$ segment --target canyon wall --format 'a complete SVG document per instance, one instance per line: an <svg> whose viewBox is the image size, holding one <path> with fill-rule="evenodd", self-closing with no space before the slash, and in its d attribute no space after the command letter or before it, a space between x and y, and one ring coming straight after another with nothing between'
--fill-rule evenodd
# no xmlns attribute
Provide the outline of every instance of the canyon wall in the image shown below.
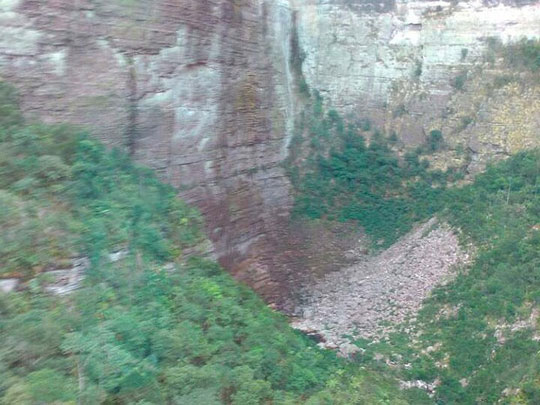
<svg viewBox="0 0 540 405"><path fill-rule="evenodd" d="M182 198L198 206L205 215L209 237L214 242L213 253L240 278L257 287L271 291L274 285L268 271L271 262L259 260L255 263L250 257L272 257L260 251L268 249L264 238L286 221L291 202L288 181L280 164L287 154L287 143L292 131L294 99L289 61L292 15L287 1L264 0L0 0L0 78L14 84L19 90L25 115L49 122L69 122L84 126L109 145L125 148L140 162L153 168L167 181L177 188Z"/></svg>
<svg viewBox="0 0 540 405"><path fill-rule="evenodd" d="M395 132L407 148L423 143L431 130L441 130L450 146L462 148L471 152L470 170L477 171L495 154L507 155L525 147L540 146L540 87L538 76L516 77L501 86L500 78L515 73L501 65L500 56L493 51L497 43L510 44L521 40L540 37L540 1L431 1L385 0L380 2L365 0L293 0L298 9L297 22L300 45L304 53L303 73L309 86L320 91L329 105L354 118L368 118L388 133Z"/></svg>
<svg viewBox="0 0 540 405"><path fill-rule="evenodd" d="M538 2L492 2L301 0L0 0L0 79L13 83L19 90L25 115L51 122L69 122L85 127L109 145L122 147L178 189L181 197L198 206L206 216L208 235L214 243L213 254L236 275L274 301L296 269L289 256L280 253L299 245L289 243L288 215L292 202L291 189L282 167L301 102L295 91L295 74L291 66L291 39L297 30L301 50L305 55L301 73L311 88L320 90L327 103L353 117L370 118L387 131L396 130L407 147L421 143L430 129L442 129L448 142L463 143L479 156L513 151L521 147L538 145L539 83L522 88L514 82L492 94L483 93L487 69L483 59L492 36L507 41L540 36L540 6ZM453 79L465 70L471 76L461 93L451 85ZM474 111L478 118L466 128L460 128L467 110ZM523 109L516 115L511 108L516 105Z"/></svg>

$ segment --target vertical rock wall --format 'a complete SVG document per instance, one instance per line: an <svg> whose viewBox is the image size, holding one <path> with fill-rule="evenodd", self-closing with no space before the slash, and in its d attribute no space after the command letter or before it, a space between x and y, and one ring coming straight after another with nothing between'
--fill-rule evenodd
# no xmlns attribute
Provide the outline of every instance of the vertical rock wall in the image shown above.
<svg viewBox="0 0 540 405"><path fill-rule="evenodd" d="M449 108L463 109L470 95L457 96L450 82L460 72L477 68L485 51L488 37L497 37L505 41L540 36L540 6L538 1L499 1L303 0L0 0L0 78L14 83L20 91L25 114L50 122L69 122L87 127L109 145L124 147L140 162L154 168L164 179L177 187L181 196L201 208L206 217L208 233L214 244L214 253L235 274L272 299L288 283L286 273L294 274L295 266L277 252L291 246L285 226L292 200L289 185L282 168L293 126L296 101L290 59L291 33L297 27L301 47L306 56L302 69L308 85L319 90L333 106L356 117L369 117L388 130L396 129L407 146L420 143L428 130L452 121L445 116ZM470 148L481 154L504 150L511 137L516 145L535 146L538 125L530 117L538 116L538 86L534 84L524 91L515 86L510 88L512 97L488 95L466 108L482 111L484 126L464 132ZM490 100L511 100L527 107L527 114L515 115L512 108ZM508 118L503 126L498 119L500 115ZM481 79L470 91L482 88ZM525 129L530 136L523 142Z"/></svg>
<svg viewBox="0 0 540 405"><path fill-rule="evenodd" d="M289 60L291 17L288 1L260 0L0 0L0 78L15 84L22 96L22 106L27 116L40 118L48 122L69 122L85 126L109 145L122 147L131 152L138 161L157 170L163 178L179 189L181 197L201 208L206 217L208 232L214 243L215 254L241 278L270 290L272 277L264 264L249 259L249 265L244 262L250 252L260 252L266 248L264 239L287 215L291 202L288 182L280 165L286 154L294 105Z"/></svg>
<svg viewBox="0 0 540 405"><path fill-rule="evenodd" d="M292 0L298 11L298 32L301 45L306 55L303 70L307 83L321 92L327 102L337 109L354 117L370 119L388 132L396 131L406 146L415 146L423 142L432 129L441 129L449 143L459 143L486 158L495 153L513 153L521 146L540 146L539 122L528 122L520 135L515 132L522 124L500 118L499 110L512 110L515 103L515 90L507 94L490 94L482 100L478 97L480 89L483 93L497 74L511 74L515 72L500 72L497 60L487 63L486 53L492 40L497 40L507 44L526 38L540 38L540 2L536 0L524 1L467 1L386 0L378 2L366 0ZM524 83L522 91L524 104L529 106L526 119L530 121L540 114L538 102L539 84L537 79ZM474 120L472 130L461 134L462 119ZM466 104L471 99L476 99L475 111L483 111L483 117L477 117ZM479 143L477 135L481 134L498 133L496 139L485 139ZM457 90L454 80L461 75L465 85ZM490 108L491 100L496 100L497 108ZM524 142L516 142L515 137L524 137Z"/></svg>

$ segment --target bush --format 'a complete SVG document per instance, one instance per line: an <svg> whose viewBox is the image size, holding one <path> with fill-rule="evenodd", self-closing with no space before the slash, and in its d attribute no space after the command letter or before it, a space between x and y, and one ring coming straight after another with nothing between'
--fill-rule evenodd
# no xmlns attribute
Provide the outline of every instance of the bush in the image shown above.
<svg viewBox="0 0 540 405"><path fill-rule="evenodd" d="M383 241L383 246L390 244L410 228L415 221L425 218L433 213L438 204L438 187L445 187L448 178L454 172L428 172L429 164L425 159L420 161L419 156L426 150L432 152L439 149L443 143L442 132L435 130L429 136L427 146L405 155L405 164L400 164L397 156L389 146L397 141L397 135L388 139L376 130L373 134L368 146L360 130L372 129L369 121L361 121L357 127L349 125L346 131L343 118L334 110L328 112L328 120L323 119L324 114L312 117L311 137L311 146L316 158L310 161L302 162L295 172L294 183L298 191L294 211L295 215L305 215L311 218L336 217L343 221L354 220L359 222L374 241Z"/></svg>
<svg viewBox="0 0 540 405"><path fill-rule="evenodd" d="M526 69L537 73L540 69L540 40L534 39L523 39L515 44L506 45L503 49L503 55L507 64L515 68Z"/></svg>
<svg viewBox="0 0 540 405"><path fill-rule="evenodd" d="M19 108L17 94L13 87L5 83L0 81L0 141L2 141L4 136L6 136L6 132L11 128L18 125L22 122L22 115Z"/></svg>
<svg viewBox="0 0 540 405"><path fill-rule="evenodd" d="M465 83L467 79L467 74L466 72L462 72L458 74L451 82L452 87L453 87L458 90L463 90Z"/></svg>
<svg viewBox="0 0 540 405"><path fill-rule="evenodd" d="M434 130L430 131L427 144L428 144L428 149L432 152L434 152L440 149L443 143L443 136L441 131L439 130Z"/></svg>

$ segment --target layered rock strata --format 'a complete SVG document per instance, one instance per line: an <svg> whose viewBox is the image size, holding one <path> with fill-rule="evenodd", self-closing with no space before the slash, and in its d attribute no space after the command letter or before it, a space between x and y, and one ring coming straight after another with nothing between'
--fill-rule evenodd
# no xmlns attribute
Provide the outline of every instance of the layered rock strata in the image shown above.
<svg viewBox="0 0 540 405"><path fill-rule="evenodd" d="M245 0L0 0L0 79L14 83L20 92L25 115L51 122L69 122L86 127L109 145L122 147L177 188L182 198L197 205L204 212L215 255L236 275L272 299L283 294L299 266L280 250L285 246L303 246L303 242L289 244L287 239L297 237L285 227L293 197L281 163L286 157L299 99L295 94L295 68L291 68L291 38L296 29L304 59L301 72L310 87L321 91L328 103L353 117L368 117L389 131L396 130L406 147L421 143L430 129L442 129L450 146L463 145L473 153L471 168L482 166L480 158L538 145L538 83L513 83L491 95L485 93L482 71L459 92L451 84L458 74L480 68L491 36L507 42L540 35L540 6L538 1L457 1ZM470 95L481 94L472 105Z"/></svg>
<svg viewBox="0 0 540 405"><path fill-rule="evenodd" d="M244 262L250 252L259 257L267 247L264 240L287 216L291 201L288 183L280 163L285 157L293 119L294 98L289 61L289 51L292 15L287 1L237 0L166 0L148 1L58 0L45 2L38 0L1 0L0 5L0 78L16 84L22 97L22 106L27 116L39 118L47 122L70 122L87 128L109 145L125 148L140 162L153 168L167 181L179 189L181 197L198 206L205 215L208 233L214 244L214 254L239 277L264 290L272 289L271 260Z"/></svg>
<svg viewBox="0 0 540 405"><path fill-rule="evenodd" d="M540 38L540 1L432 1L386 0L381 2L332 0L293 0L299 11L297 16L299 43L305 54L303 73L309 86L319 90L329 105L354 118L368 118L388 133L395 132L407 148L423 143L432 129L441 130L450 147L468 149L473 155L472 173L483 167L477 161L485 162L496 154L511 154L524 147L539 146L540 84L537 75L529 78L514 78L514 87L493 89L496 78L517 73L502 67L496 55L490 55L490 47L495 41L510 44L522 39Z"/></svg>

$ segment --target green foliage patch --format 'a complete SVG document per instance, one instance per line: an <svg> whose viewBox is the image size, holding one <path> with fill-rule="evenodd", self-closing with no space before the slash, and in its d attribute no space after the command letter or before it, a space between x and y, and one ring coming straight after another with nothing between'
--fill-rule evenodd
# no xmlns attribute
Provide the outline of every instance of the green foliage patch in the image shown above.
<svg viewBox="0 0 540 405"><path fill-rule="evenodd" d="M202 241L201 218L197 211L177 199L174 189L161 183L150 170L134 165L122 151L109 150L86 134L73 128L22 122L13 91L2 83L0 105L5 114L0 120L0 239L0 267L4 277L16 273L26 281L24 291L0 295L0 404L238 404L348 404L351 397L358 403L383 403L391 398L399 402L400 395L395 383L366 370L359 370L336 357L334 353L320 350L311 340L289 327L285 318L269 309L255 293L236 282L216 264L199 258L183 259L181 250ZM46 276L37 275L47 267L65 264L74 256L90 257L91 264L80 290L63 297L46 294ZM112 263L107 255L119 249L126 251L127 257Z"/></svg>
<svg viewBox="0 0 540 405"><path fill-rule="evenodd" d="M507 63L511 66L517 68L522 68L537 72L540 70L540 41L533 39L524 39L514 44L508 45L504 47L503 55Z"/></svg>
<svg viewBox="0 0 540 405"><path fill-rule="evenodd" d="M379 246L388 246L418 221L429 217L440 209L440 196L448 183L459 178L459 170L453 169L443 172L439 170L429 170L429 163L425 158L426 154L440 149L443 144L443 135L438 129L431 132L426 145L406 154L401 160L392 147L396 142L396 136L387 138L377 131L371 132L369 121L362 121L357 124L346 124L343 118L335 111L323 113L322 100L316 98L312 113L307 115L299 133L305 132L301 139L309 138L309 153L303 158L298 150L303 146L298 136L291 146L292 161L288 165L297 194L294 211L296 215L342 221L355 220L360 224ZM369 135L369 144L365 139Z"/></svg>
<svg viewBox="0 0 540 405"><path fill-rule="evenodd" d="M436 403L506 403L537 404L540 398L540 342L532 336L538 329L538 320L532 316L540 307L540 204L540 151L519 153L508 160L488 168L486 172L478 176L474 184L457 189L446 190L444 209L439 214L463 231L464 242L472 242L478 249L475 260L467 271L460 273L455 281L436 290L433 295L425 304L414 327L418 334L417 342L412 343L407 333L396 334L389 342L369 347L365 359L371 358L376 351L402 355L402 363L410 363L410 367L397 373L406 378L440 382L436 395Z"/></svg>
<svg viewBox="0 0 540 405"><path fill-rule="evenodd" d="M314 100L314 111L307 115L298 131L310 144L293 143L289 170L297 192L295 214L307 218L321 218L357 221L378 245L388 245L411 228L415 222L437 215L461 231L462 243L475 245L477 252L474 262L452 282L436 290L424 305L417 322L403 327L414 331L413 339L410 332L397 333L384 343L357 342L365 351L358 361L393 373L400 380L438 382L435 396L432 400L416 388L407 392L409 403L466 404L495 402L533 404L540 401L540 342L532 336L539 326L538 319L533 316L540 309L540 150L524 152L489 167L469 185L454 188L448 186L464 174L456 168L445 172L430 170L428 162L423 157L444 147L444 139L441 131L431 131L425 145L399 158L393 148L397 138L387 139L361 122L355 125L347 124L335 111L323 114L320 100ZM374 360L382 354L396 363L408 366L391 370Z"/></svg>

